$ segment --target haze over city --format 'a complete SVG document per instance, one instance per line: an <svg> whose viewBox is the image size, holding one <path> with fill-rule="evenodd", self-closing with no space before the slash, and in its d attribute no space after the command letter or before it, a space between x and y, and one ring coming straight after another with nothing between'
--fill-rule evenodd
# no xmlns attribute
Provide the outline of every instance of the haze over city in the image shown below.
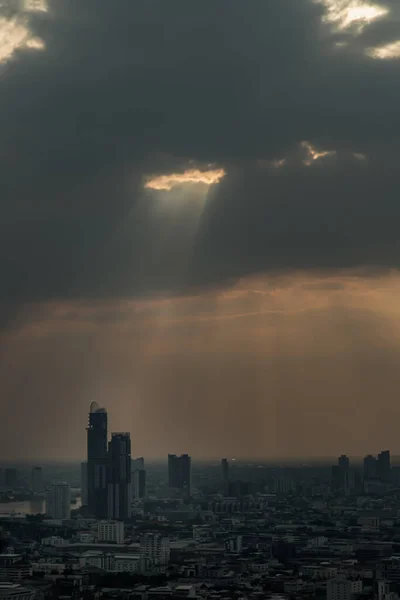
<svg viewBox="0 0 400 600"><path fill-rule="evenodd" d="M400 3L396 0L192 0L4 0L0 2L0 281L0 453L4 460L76 460L85 457L87 414L92 400L108 409L110 431L130 431L134 456L165 457L170 452L198 457L306 457L377 454L385 447L400 455L399 429L400 352L399 261Z"/></svg>

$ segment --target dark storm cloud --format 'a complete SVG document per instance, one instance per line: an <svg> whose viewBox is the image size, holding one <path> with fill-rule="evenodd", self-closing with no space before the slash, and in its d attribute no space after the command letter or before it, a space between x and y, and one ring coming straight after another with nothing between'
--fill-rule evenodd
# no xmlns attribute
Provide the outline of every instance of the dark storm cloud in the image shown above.
<svg viewBox="0 0 400 600"><path fill-rule="evenodd" d="M2 215L0 225L0 261L5 321L25 302L61 297L94 297L181 289L186 284L202 286L264 269L358 265L397 266L398 176L396 157L399 144L400 96L399 61L375 61L363 53L366 47L393 41L400 30L395 2L374 2L390 8L389 14L357 35L335 32L321 21L325 8L309 0L221 0L217 2L179 0L116 0L52 0L49 13L29 15L31 34L44 40L47 49L39 52L20 51L2 72L0 82L0 176ZM197 234L194 252L181 268L180 261L194 230L190 213L157 213L157 192L142 192L143 175L186 169L190 159L200 164L212 163L227 169L226 179L212 191ZM321 150L337 150L338 156L324 158L305 168L298 145L305 139ZM288 157L288 164L281 169L263 168L258 162ZM352 153L365 153L367 161L356 160ZM345 40L349 45L338 48L334 43Z"/></svg>

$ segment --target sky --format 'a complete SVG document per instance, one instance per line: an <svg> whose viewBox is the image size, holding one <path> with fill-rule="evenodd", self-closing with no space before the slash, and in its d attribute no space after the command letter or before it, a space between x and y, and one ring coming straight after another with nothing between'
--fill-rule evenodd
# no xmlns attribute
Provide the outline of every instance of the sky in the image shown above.
<svg viewBox="0 0 400 600"><path fill-rule="evenodd" d="M400 206L399 202L400 90L400 2L393 0L113 0L0 0L0 456L14 461L29 458L73 460L85 457L87 414L92 400L108 408L110 431L131 431L133 455L152 458L187 452L196 457L287 457L361 455L387 448L399 454L400 390Z"/></svg>

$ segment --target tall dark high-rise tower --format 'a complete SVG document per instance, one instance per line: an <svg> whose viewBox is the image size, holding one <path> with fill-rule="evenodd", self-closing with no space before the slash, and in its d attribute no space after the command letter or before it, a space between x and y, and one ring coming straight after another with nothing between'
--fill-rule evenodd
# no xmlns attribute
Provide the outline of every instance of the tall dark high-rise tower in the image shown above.
<svg viewBox="0 0 400 600"><path fill-rule="evenodd" d="M332 482L331 480L332 489L336 491L340 491L346 495L350 495L354 489L355 485L355 472L350 467L350 458L346 455L341 455L338 459L337 465L332 466Z"/></svg>
<svg viewBox="0 0 400 600"><path fill-rule="evenodd" d="M189 499L191 495L191 458L188 454L184 454L180 456L181 466L181 486L184 491L187 498Z"/></svg>
<svg viewBox="0 0 400 600"><path fill-rule="evenodd" d="M227 458L223 458L221 461L222 481L225 483L229 481L229 463Z"/></svg>
<svg viewBox="0 0 400 600"><path fill-rule="evenodd" d="M105 518L107 515L107 440L108 436L107 429L108 421L106 409L100 407L96 402L92 402L90 407L89 420L87 431L87 480L88 508L93 515L99 518Z"/></svg>
<svg viewBox="0 0 400 600"><path fill-rule="evenodd" d="M191 457L186 454L179 456L169 454L168 457L168 473L169 487L176 488L184 490L186 498L190 498L191 492Z"/></svg>
<svg viewBox="0 0 400 600"><path fill-rule="evenodd" d="M131 514L131 442L129 433L113 433L109 443L108 458L108 473L107 477L108 485L108 518L122 520L130 518Z"/></svg>
<svg viewBox="0 0 400 600"><path fill-rule="evenodd" d="M222 477L223 491L224 495L228 495L229 491L229 463L227 458L223 458L221 461L221 471Z"/></svg>
<svg viewBox="0 0 400 600"><path fill-rule="evenodd" d="M374 479L377 477L377 461L375 457L371 455L369 455L364 458L363 465L363 477L364 481L366 481Z"/></svg>
<svg viewBox="0 0 400 600"><path fill-rule="evenodd" d="M350 467L350 461L347 455L341 455L338 459L338 465L340 468L344 470L348 470Z"/></svg>
<svg viewBox="0 0 400 600"><path fill-rule="evenodd" d="M174 454L168 454L168 484L170 488L180 488L180 460L178 456Z"/></svg>
<svg viewBox="0 0 400 600"><path fill-rule="evenodd" d="M390 482L391 478L391 466L390 451L386 450L378 454L377 463L377 474L379 478L382 482L386 483Z"/></svg>

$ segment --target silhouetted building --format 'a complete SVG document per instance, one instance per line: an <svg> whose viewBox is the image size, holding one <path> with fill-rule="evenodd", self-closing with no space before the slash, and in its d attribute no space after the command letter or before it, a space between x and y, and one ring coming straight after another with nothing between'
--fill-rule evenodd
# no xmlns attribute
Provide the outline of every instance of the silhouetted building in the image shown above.
<svg viewBox="0 0 400 600"><path fill-rule="evenodd" d="M6 468L5 471L5 484L6 488L13 489L17 488L17 469L15 468Z"/></svg>
<svg viewBox="0 0 400 600"><path fill-rule="evenodd" d="M143 469L135 469L131 471L132 475L132 482L131 480L132 488L132 500L138 500L146 496L146 471Z"/></svg>
<svg viewBox="0 0 400 600"><path fill-rule="evenodd" d="M33 466L31 478L32 476L31 483L31 491L34 493L39 493L43 491L44 489L42 468L40 467L34 467Z"/></svg>
<svg viewBox="0 0 400 600"><path fill-rule="evenodd" d="M284 474L274 478L274 487L275 493L282 495L287 495L295 492L296 488L295 481L290 477Z"/></svg>
<svg viewBox="0 0 400 600"><path fill-rule="evenodd" d="M400 466L395 466L391 467L391 480L393 484L397 487L399 487L400 485Z"/></svg>
<svg viewBox="0 0 400 600"><path fill-rule="evenodd" d="M364 480L376 479L377 475L377 461L375 457L371 455L369 455L364 458L363 467L363 476Z"/></svg>
<svg viewBox="0 0 400 600"><path fill-rule="evenodd" d="M348 470L350 467L350 462L349 457L345 455L341 455L338 459L338 466L343 469Z"/></svg>
<svg viewBox="0 0 400 600"><path fill-rule="evenodd" d="M143 457L138 457L131 460L131 474L132 496L132 500L136 501L146 496L146 475L144 459Z"/></svg>
<svg viewBox="0 0 400 600"><path fill-rule="evenodd" d="M131 463L132 467L132 471L135 470L143 470L145 469L144 458L142 457L137 457L139 458L132 459Z"/></svg>
<svg viewBox="0 0 400 600"><path fill-rule="evenodd" d="M236 480L228 482L228 495L232 497L237 497L249 495L252 493L252 489L253 487L251 482L245 481Z"/></svg>
<svg viewBox="0 0 400 600"><path fill-rule="evenodd" d="M168 475L169 487L184 490L185 496L190 499L191 491L191 457L186 454L179 456L173 455L168 455Z"/></svg>
<svg viewBox="0 0 400 600"><path fill-rule="evenodd" d="M355 473L350 467L350 461L347 455L341 455L338 459L338 464L332 467L332 475L331 486L333 491L338 491L346 495L348 495L354 490L355 486Z"/></svg>
<svg viewBox="0 0 400 600"><path fill-rule="evenodd" d="M342 486L342 471L339 465L334 465L332 466L331 477L331 487L333 491L340 491L340 490Z"/></svg>
<svg viewBox="0 0 400 600"><path fill-rule="evenodd" d="M168 454L168 484L170 488L180 488L180 458L176 455Z"/></svg>
<svg viewBox="0 0 400 600"><path fill-rule="evenodd" d="M129 433L113 433L109 443L107 476L108 486L108 519L122 520L130 518L131 514L131 498L132 494L131 487L131 442Z"/></svg>
<svg viewBox="0 0 400 600"><path fill-rule="evenodd" d="M222 477L222 481L225 483L229 481L229 463L227 458L223 458L221 461L221 467Z"/></svg>
<svg viewBox="0 0 400 600"><path fill-rule="evenodd" d="M107 424L108 422L106 409L100 408L96 402L92 402L90 407L89 420L87 431L87 487L88 493L87 500L87 504L91 513L99 518L105 518L107 515Z"/></svg>
<svg viewBox="0 0 400 600"><path fill-rule="evenodd" d="M377 475L379 479L383 482L388 483L391 481L391 468L390 451L386 450L378 454L377 465Z"/></svg>
<svg viewBox="0 0 400 600"><path fill-rule="evenodd" d="M184 490L187 497L190 498L191 494L191 458L188 454L184 454L180 456L181 466L181 488Z"/></svg>
<svg viewBox="0 0 400 600"><path fill-rule="evenodd" d="M81 497L83 507L88 505L88 465L87 461L85 461L81 463Z"/></svg>
<svg viewBox="0 0 400 600"><path fill-rule="evenodd" d="M47 515L54 519L69 519L71 514L70 506L71 502L71 495L70 484L63 482L55 483L50 486L47 497L47 506L46 511Z"/></svg>

